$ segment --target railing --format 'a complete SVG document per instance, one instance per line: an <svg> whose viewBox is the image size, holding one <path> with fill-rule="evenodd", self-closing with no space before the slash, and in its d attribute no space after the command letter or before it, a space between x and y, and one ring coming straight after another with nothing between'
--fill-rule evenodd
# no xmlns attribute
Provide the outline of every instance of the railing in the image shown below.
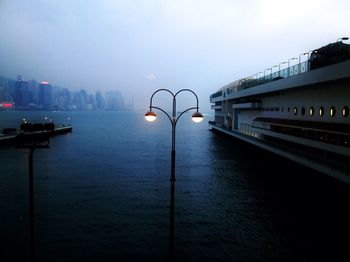
<svg viewBox="0 0 350 262"><path fill-rule="evenodd" d="M269 82L285 78L304 73L308 71L309 71L309 60L296 64L283 69L277 70L279 71L272 72L269 74L259 77L259 73L253 76L239 80L239 84L237 88L238 91L242 90Z"/></svg>
<svg viewBox="0 0 350 262"><path fill-rule="evenodd" d="M222 96L223 91L222 93L222 91L219 91L215 93L210 96L210 99L216 98L217 97Z"/></svg>
<svg viewBox="0 0 350 262"><path fill-rule="evenodd" d="M237 80L229 85L227 88L223 88L219 91L211 95L210 99L212 103L214 98L221 97L225 98L227 95L252 87L273 81L294 76L318 68L345 61L350 59L350 45L342 42L344 40L348 40L348 37L338 38L337 41L326 46L300 54L298 58L295 57L266 69L264 71L248 77ZM297 61L299 63L294 63L293 61Z"/></svg>

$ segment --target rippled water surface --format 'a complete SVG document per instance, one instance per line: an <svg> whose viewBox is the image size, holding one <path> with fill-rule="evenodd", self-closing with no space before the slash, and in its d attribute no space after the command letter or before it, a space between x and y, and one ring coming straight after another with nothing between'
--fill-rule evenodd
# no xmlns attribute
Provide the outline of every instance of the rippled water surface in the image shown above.
<svg viewBox="0 0 350 262"><path fill-rule="evenodd" d="M54 137L50 142L50 149L42 149L34 151L34 168L35 252L37 261L167 261L168 257L171 127L168 119L162 118L153 123L144 122L143 112L49 112L0 112L0 127L17 127L21 118L25 117L34 122L48 116L58 123L67 123L67 117L72 117L73 133ZM174 248L176 261L309 261L350 259L347 240L350 232L348 208L350 187L310 170L240 142L211 132L207 125L208 117L200 124L193 124L186 113L179 121L177 128L176 149L175 232ZM27 260L29 253L28 168L28 150L2 146L0 150L0 251L0 261Z"/></svg>

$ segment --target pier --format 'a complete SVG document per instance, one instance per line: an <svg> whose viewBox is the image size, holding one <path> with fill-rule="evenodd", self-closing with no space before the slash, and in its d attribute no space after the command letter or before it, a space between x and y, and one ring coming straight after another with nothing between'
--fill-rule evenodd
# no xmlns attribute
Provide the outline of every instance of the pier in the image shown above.
<svg viewBox="0 0 350 262"><path fill-rule="evenodd" d="M45 139L48 137L52 137L57 135L64 134L72 132L72 125L56 125L52 123L43 125L44 124L31 124L25 123L27 124L22 124L19 131L15 129L4 129L5 132L0 136L0 146L12 146L25 141Z"/></svg>

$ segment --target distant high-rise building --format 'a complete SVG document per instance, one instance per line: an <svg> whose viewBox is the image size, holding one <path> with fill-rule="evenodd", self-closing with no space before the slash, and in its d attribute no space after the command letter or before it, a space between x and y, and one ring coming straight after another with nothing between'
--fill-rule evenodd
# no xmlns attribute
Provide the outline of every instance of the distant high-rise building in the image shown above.
<svg viewBox="0 0 350 262"><path fill-rule="evenodd" d="M105 109L105 100L100 91L97 91L96 94L96 108L97 110L101 110Z"/></svg>
<svg viewBox="0 0 350 262"><path fill-rule="evenodd" d="M106 94L106 109L109 110L118 110L125 109L124 99L120 91L114 90L112 91L107 91Z"/></svg>
<svg viewBox="0 0 350 262"><path fill-rule="evenodd" d="M71 97L71 94L69 90L65 88L60 88L56 87L56 92L54 89L53 102L53 108L56 110L68 110Z"/></svg>
<svg viewBox="0 0 350 262"><path fill-rule="evenodd" d="M34 80L30 80L29 82L28 80L29 86L29 103L35 104L38 105L39 103L39 90L38 83Z"/></svg>
<svg viewBox="0 0 350 262"><path fill-rule="evenodd" d="M87 91L85 89L81 89L77 94L76 98L77 102L77 109L80 110L88 110L88 99L89 97Z"/></svg>
<svg viewBox="0 0 350 262"><path fill-rule="evenodd" d="M27 81L23 81L21 76L19 74L15 83L15 100L16 108L19 108L27 106L29 102L29 86Z"/></svg>
<svg viewBox="0 0 350 262"><path fill-rule="evenodd" d="M52 108L52 87L48 82L44 81L39 84L39 104L44 107L43 108L48 110Z"/></svg>

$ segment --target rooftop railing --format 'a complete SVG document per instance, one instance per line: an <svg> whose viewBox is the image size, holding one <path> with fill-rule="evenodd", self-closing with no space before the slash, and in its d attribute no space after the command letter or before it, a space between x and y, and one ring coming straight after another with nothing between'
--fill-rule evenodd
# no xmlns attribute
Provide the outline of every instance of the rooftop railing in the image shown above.
<svg viewBox="0 0 350 262"><path fill-rule="evenodd" d="M309 71L309 60L307 60L296 64L287 66L286 68L281 68L281 66L274 66L270 68L268 68L262 75L262 72L259 73L255 75L239 80L239 84L237 88L238 91L258 85L260 85L269 82L281 79L304 73L308 71ZM270 73L266 75L266 71L270 71ZM274 71L274 68L278 68L278 70ZM283 63L279 64L282 65Z"/></svg>
<svg viewBox="0 0 350 262"><path fill-rule="evenodd" d="M264 70L264 71L248 77L240 79L219 90L210 96L211 103L214 99L222 96L224 98L232 93L259 85L277 80L294 76L300 74L322 67L341 62L350 59L350 45L341 42L345 40L349 40L349 37L343 37L334 42L323 47L300 54L298 58L294 57Z"/></svg>

